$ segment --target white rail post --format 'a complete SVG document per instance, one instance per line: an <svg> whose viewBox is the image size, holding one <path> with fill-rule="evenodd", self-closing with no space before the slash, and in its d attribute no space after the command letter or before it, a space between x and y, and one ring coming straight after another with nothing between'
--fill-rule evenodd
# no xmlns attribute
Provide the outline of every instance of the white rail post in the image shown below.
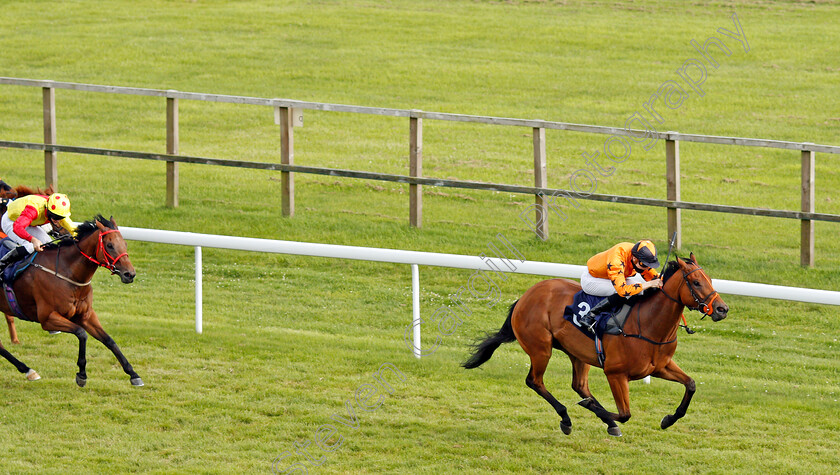
<svg viewBox="0 0 840 475"><path fill-rule="evenodd" d="M202 328L202 248L199 246L195 246L195 325L196 333L201 334L203 329Z"/></svg>
<svg viewBox="0 0 840 475"><path fill-rule="evenodd" d="M412 307L413 341L413 348L414 356L419 359L421 356L421 344L420 321L419 285L419 269L417 264L411 264L412 278Z"/></svg>

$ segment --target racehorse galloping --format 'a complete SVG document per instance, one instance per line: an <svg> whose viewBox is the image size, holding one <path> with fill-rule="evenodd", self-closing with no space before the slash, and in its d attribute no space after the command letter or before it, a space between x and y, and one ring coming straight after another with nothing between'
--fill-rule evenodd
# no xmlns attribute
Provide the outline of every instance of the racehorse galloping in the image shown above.
<svg viewBox="0 0 840 475"><path fill-rule="evenodd" d="M73 333L79 341L77 384L83 387L86 383L86 343L88 333L112 351L133 385L142 386L143 382L114 341L104 330L92 306L92 291L91 280L98 267L104 267L118 275L123 283L132 283L136 273L128 257L125 243L115 222L98 215L92 220L79 224L75 240L69 237L37 254L32 262L14 282L13 286L19 312L10 307L8 298L0 300L0 311L9 314L17 314L19 318L40 323L44 330ZM11 355L0 344L0 353L23 373L28 373L30 369Z"/></svg>
<svg viewBox="0 0 840 475"><path fill-rule="evenodd" d="M685 385L684 396L675 413L662 418L661 427L665 429L684 416L695 391L695 382L671 360L676 350L679 321L685 307L702 312L716 322L726 317L729 308L713 288L710 280L691 253L690 260L677 259L669 263L662 277L664 285L635 302L621 335L604 334L602 341L605 359L602 367L610 386L619 413L608 412L591 394L588 384L589 366L601 367L593 341L563 317L565 307L572 304L574 295L582 289L578 282L562 279L545 280L531 287L510 309L508 317L501 329L476 345L476 350L463 366L468 369L477 367L487 361L501 344L517 340L530 358L531 365L525 384L549 402L561 418L560 430L569 435L573 426L565 408L544 386L543 377L554 347L565 352L573 363L572 388L584 399L577 403L596 414L607 426L608 435L621 436L621 431L615 422L625 423L631 416L629 405L629 382L649 375Z"/></svg>

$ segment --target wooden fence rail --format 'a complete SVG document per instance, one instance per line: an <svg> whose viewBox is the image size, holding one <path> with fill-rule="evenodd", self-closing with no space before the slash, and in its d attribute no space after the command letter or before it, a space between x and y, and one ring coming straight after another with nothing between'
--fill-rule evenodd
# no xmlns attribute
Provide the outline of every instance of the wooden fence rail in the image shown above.
<svg viewBox="0 0 840 475"><path fill-rule="evenodd" d="M411 226L422 227L422 185L442 186L533 194L535 198L535 233L542 239L549 238L548 219L551 204L545 197L570 196L581 199L663 207L667 208L668 235L677 234L677 249L681 244L681 209L688 209L797 219L801 221L801 266L814 266L814 220L840 222L839 215L815 213L815 153L840 154L840 146L749 138L714 136L524 119L469 115L300 101L162 90L0 77L0 84L43 88L44 144L0 141L1 147L43 150L45 158L45 184L58 186L57 151L166 161L166 205L172 207L178 207L178 163L197 163L277 170L281 171L282 212L286 216L294 215L294 173L311 173L409 183L409 221ZM679 142L690 142L797 150L801 152L801 211L774 210L687 202L680 201L680 175ZM666 200L583 193L569 190L547 188L546 147L545 133L546 129L611 135L607 140L624 137L648 140L664 140L666 147ZM428 178L422 178L422 128L424 119L531 128L533 134L535 187L530 187ZM294 166L294 126L302 124L303 109L323 111L356 113L409 118L409 175L405 176L312 167ZM166 155L57 145L55 110L55 89L159 97L166 98ZM273 107L275 111L275 121L280 126L281 164L273 164L178 156L179 141L178 104L179 99Z"/></svg>

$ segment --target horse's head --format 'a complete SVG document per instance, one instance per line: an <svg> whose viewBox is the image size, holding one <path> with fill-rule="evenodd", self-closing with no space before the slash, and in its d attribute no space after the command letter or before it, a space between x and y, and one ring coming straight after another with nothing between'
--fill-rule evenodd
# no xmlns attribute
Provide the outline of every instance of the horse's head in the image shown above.
<svg viewBox="0 0 840 475"><path fill-rule="evenodd" d="M118 275L123 283L131 283L136 275L136 272L127 255L127 246L113 218L107 220L100 216L95 221L98 231L98 245L94 257L99 265L107 268L114 274Z"/></svg>
<svg viewBox="0 0 840 475"><path fill-rule="evenodd" d="M676 293L680 302L690 309L697 310L704 314L709 316L716 322L726 318L729 308L713 287L710 279L698 264L692 252L688 261L677 257L676 265L669 269L673 272L674 277L666 279L671 283L668 290L663 285L663 290L672 296ZM672 289L676 286L676 291Z"/></svg>

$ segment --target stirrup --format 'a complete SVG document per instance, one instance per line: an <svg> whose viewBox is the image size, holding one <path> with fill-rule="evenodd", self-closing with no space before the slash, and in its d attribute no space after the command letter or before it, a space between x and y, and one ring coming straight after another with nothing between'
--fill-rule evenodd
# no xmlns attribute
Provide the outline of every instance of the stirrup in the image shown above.
<svg viewBox="0 0 840 475"><path fill-rule="evenodd" d="M597 323L597 319L595 316L591 316L591 312L584 316L580 323L580 327L588 330L593 333L595 333L594 329Z"/></svg>

